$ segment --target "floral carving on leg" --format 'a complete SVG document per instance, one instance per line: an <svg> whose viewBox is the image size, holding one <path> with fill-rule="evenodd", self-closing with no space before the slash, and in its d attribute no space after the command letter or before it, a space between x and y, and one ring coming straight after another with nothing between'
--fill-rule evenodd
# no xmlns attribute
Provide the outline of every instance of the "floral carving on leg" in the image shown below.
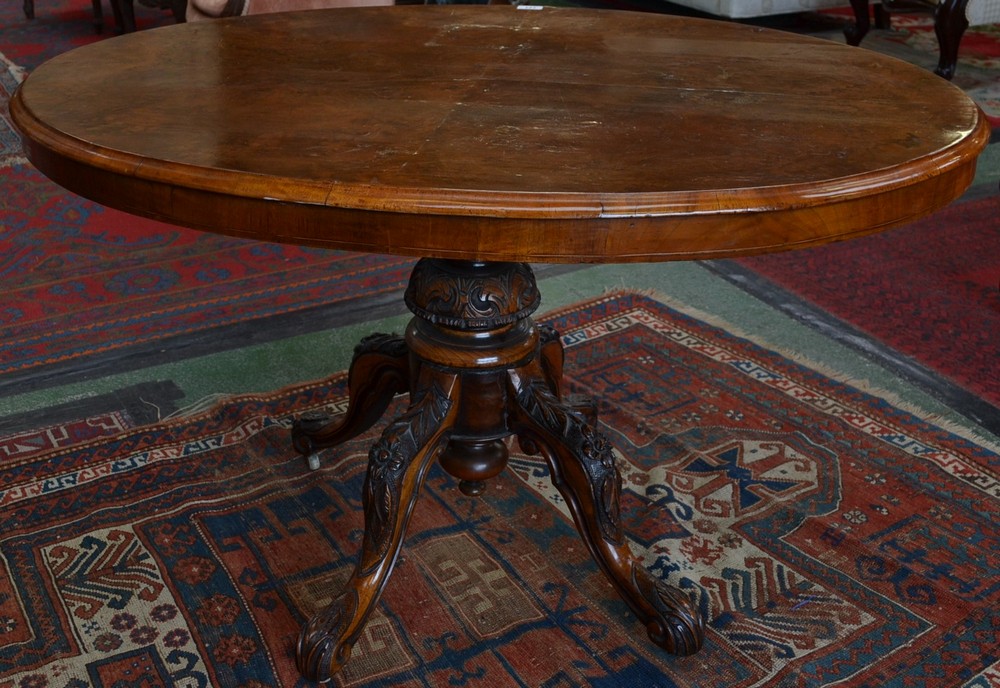
<svg viewBox="0 0 1000 688"><path fill-rule="evenodd" d="M649 637L656 644L672 654L687 655L700 649L704 635L704 619L688 596L653 578L633 555L626 541L620 517L621 478L610 442L585 420L584 415L558 399L544 380L540 365L536 362L510 373L511 384L517 404L511 415L511 428L518 436L522 449L529 454L542 454L549 465L552 481L569 506L578 530L595 560L636 615L646 626Z"/></svg>
<svg viewBox="0 0 1000 688"><path fill-rule="evenodd" d="M369 452L368 472L363 490L366 529L362 553L362 567L365 572L380 564L386 553L397 525L409 515L399 513L404 493L415 498L418 487L413 482L421 483L430 460L437 451L427 451L426 445L438 434L433 443L434 448L443 443L444 437L439 432L452 405L448 395L436 384L418 392L406 413L389 426ZM416 474L409 470L412 461L424 447L424 460ZM413 504L406 504L407 511Z"/></svg>
<svg viewBox="0 0 1000 688"><path fill-rule="evenodd" d="M572 456L576 464L585 471L587 488L593 493L586 501L599 507L596 511L597 521L602 537L612 543L621 544L623 540L620 518L620 503L621 479L611 444L605 437L586 422L582 414L559 401L548 386L537 378L517 389L517 402L527 415L544 428L548 437L557 438L560 446L565 450L561 453L539 445L538 438L532 432L518 433L522 449L534 455L540 452L551 455L550 463L562 464L561 456ZM553 480L560 492L564 491L561 467L553 468ZM541 445L551 445L549 441ZM578 500L573 499L570 506Z"/></svg>
<svg viewBox="0 0 1000 688"><path fill-rule="evenodd" d="M348 658L390 575L401 546L409 518L430 464L448 437L454 421L459 382L457 375L434 371L424 367L407 411L383 431L381 438L370 451L368 469L362 495L366 528L359 562L340 594L329 606L311 619L300 635L297 651L298 666L303 675L314 681L326 681L339 671Z"/></svg>

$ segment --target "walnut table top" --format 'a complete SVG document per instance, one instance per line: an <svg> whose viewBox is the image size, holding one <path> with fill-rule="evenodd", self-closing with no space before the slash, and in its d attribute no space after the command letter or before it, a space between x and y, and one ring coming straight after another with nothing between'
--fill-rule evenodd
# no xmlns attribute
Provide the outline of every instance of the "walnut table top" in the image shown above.
<svg viewBox="0 0 1000 688"><path fill-rule="evenodd" d="M990 129L982 113L960 90L927 71L878 54L829 41L733 23L614 11L468 6L408 6L285 13L179 25L110 39L57 57L30 74L10 105L31 161L59 184L103 204L181 225L261 239L351 250L467 260L626 262L724 257L811 245L880 230L919 218L957 198L972 180L977 153L986 145Z"/></svg>

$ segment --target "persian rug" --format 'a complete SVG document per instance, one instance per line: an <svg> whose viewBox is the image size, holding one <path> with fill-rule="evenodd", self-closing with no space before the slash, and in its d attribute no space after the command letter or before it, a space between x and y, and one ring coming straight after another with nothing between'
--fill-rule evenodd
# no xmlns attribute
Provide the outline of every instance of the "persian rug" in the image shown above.
<svg viewBox="0 0 1000 688"><path fill-rule="evenodd" d="M705 647L693 657L674 658L657 651L592 562L540 460L514 452L509 467L479 499L467 497L435 466L418 503L395 574L344 672L334 680L337 686L569 687L932 686L939 688L1000 687L1000 487L998 450L913 415L902 407L647 295L615 294L558 312L546 319L563 334L569 390L599 398L602 427L620 452L623 521L634 548L653 573L695 596L709 620ZM110 688L114 686L305 686L293 667L292 649L302 621L329 600L353 566L363 528L360 498L371 434L325 453L320 470L310 471L289 445L289 421L305 409L345 409L345 375L261 396L234 398L201 415L137 428L121 413L0 440L0 688Z"/></svg>
<svg viewBox="0 0 1000 688"><path fill-rule="evenodd" d="M801 298L915 360L995 406L1000 407L1000 251L1000 198L996 196L955 204L931 216L901 228L860 239L800 251L741 259L739 263Z"/></svg>

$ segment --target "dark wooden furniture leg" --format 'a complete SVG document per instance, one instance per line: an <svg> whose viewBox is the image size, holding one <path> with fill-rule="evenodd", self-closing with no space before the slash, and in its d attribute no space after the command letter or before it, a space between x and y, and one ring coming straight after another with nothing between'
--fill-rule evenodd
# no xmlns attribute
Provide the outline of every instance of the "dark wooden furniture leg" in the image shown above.
<svg viewBox="0 0 1000 688"><path fill-rule="evenodd" d="M115 22L117 32L121 34L134 32L136 28L134 9L134 0L109 0L111 5Z"/></svg>
<svg viewBox="0 0 1000 688"><path fill-rule="evenodd" d="M873 11L875 22L875 28L882 30L891 30L891 13L884 4L881 3L874 6Z"/></svg>
<svg viewBox="0 0 1000 688"><path fill-rule="evenodd" d="M854 16L854 22L845 26L844 31L846 41L849 45L858 46L870 30L871 26L871 20L869 16L869 0L850 0ZM874 6L873 11L876 29L884 30L891 30L891 14L885 3L879 3Z"/></svg>
<svg viewBox="0 0 1000 688"><path fill-rule="evenodd" d="M173 17L177 23L182 23L186 21L185 16L186 14L187 0L171 0L170 6Z"/></svg>
<svg viewBox="0 0 1000 688"><path fill-rule="evenodd" d="M567 502L578 530L593 557L621 596L647 629L648 636L654 643L673 654L689 655L701 648L704 632L704 621L687 596L652 577L633 555L626 541L620 520L619 500L621 481L613 451L607 439L592 426L578 410L562 402L551 392L537 363L533 362L510 373L511 395L517 399L517 408L511 420L511 426L526 453L543 455L548 463L553 483Z"/></svg>
<svg viewBox="0 0 1000 688"><path fill-rule="evenodd" d="M34 19L35 15L34 6L34 0L24 0L23 5L23 10L25 15L27 19Z"/></svg>
<svg viewBox="0 0 1000 688"><path fill-rule="evenodd" d="M953 78L957 63L960 42L968 26L966 10L969 0L942 0L938 3L933 0L887 0L881 5L875 7L876 25L880 28L889 28L889 12L896 9L914 11L933 12L935 20L934 26L939 48L939 61L934 73L948 80ZM844 28L847 44L857 46L869 31L871 24L869 16L869 0L850 0L855 21Z"/></svg>
<svg viewBox="0 0 1000 688"><path fill-rule="evenodd" d="M408 391L409 375L409 356L404 340L394 335L376 334L368 336L356 347L350 368L348 381L349 397L348 409L338 423L330 423L330 418L324 414L305 414L294 421L292 433L294 449L307 457L310 467L316 469L319 464L318 449L336 446L371 428L382 416L395 396Z"/></svg>
<svg viewBox="0 0 1000 688"><path fill-rule="evenodd" d="M845 26L844 31L846 41L849 45L858 46L870 30L871 26L871 22L869 14L869 0L850 0L854 16L854 22Z"/></svg>
<svg viewBox="0 0 1000 688"><path fill-rule="evenodd" d="M380 334L365 340L356 350L349 374L349 405L341 422L329 423L322 416L306 416L295 422L291 436L296 449L307 456L338 444L372 426L396 394L409 390L409 409L388 426L370 452L363 497L365 530L359 561L352 576L332 603L309 620L299 637L297 663L306 679L328 681L345 663L387 581L401 547L406 527L431 461L436 457L466 495L482 494L486 482L507 467L507 438L516 434L524 451L544 455L554 483L570 506L576 526L597 563L646 628L652 641L670 653L685 655L699 650L704 637L704 620L694 603L684 594L653 578L630 552L620 520L618 499L622 482L609 441L595 428L594 407L561 397L563 349L552 328L537 327L530 316L541 301L531 268L524 263L480 263L425 259L416 264L404 299L414 315L403 338Z"/></svg>
<svg viewBox="0 0 1000 688"><path fill-rule="evenodd" d="M92 0L93 13L94 17L94 25L96 33L103 33L103 13L101 0Z"/></svg>
<svg viewBox="0 0 1000 688"><path fill-rule="evenodd" d="M121 22L119 26L120 33L131 33L136 31L136 24L134 6L134 0L112 0L119 5Z"/></svg>
<svg viewBox="0 0 1000 688"><path fill-rule="evenodd" d="M969 0L942 0L935 10L935 32L939 45L939 61L935 73L949 80L953 78L956 68L960 43L963 35L968 26L968 21L966 15L966 9Z"/></svg>

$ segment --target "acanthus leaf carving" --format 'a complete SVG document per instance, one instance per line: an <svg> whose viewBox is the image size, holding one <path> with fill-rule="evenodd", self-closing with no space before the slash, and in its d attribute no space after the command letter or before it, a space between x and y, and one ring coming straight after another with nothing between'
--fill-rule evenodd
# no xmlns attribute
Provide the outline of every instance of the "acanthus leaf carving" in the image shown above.
<svg viewBox="0 0 1000 688"><path fill-rule="evenodd" d="M437 430L453 403L437 385L432 385L411 403L409 409L386 429L369 453L369 461L364 490L364 502L366 530L362 551L362 569L367 570L380 562L388 548L397 522L401 490L408 470L416 454Z"/></svg>

